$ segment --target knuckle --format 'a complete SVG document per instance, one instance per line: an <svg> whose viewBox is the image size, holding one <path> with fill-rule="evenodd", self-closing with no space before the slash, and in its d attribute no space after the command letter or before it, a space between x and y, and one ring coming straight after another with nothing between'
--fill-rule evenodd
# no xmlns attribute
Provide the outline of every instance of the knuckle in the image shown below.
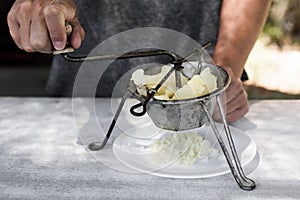
<svg viewBox="0 0 300 200"><path fill-rule="evenodd" d="M241 114L244 115L249 111L249 106L247 101L245 102L244 102L240 109L241 110Z"/></svg>
<svg viewBox="0 0 300 200"><path fill-rule="evenodd" d="M30 18L31 12L32 11L26 11L18 13L16 18L19 23L22 23L27 21L30 20L31 16Z"/></svg>
<svg viewBox="0 0 300 200"><path fill-rule="evenodd" d="M42 40L38 41L32 41L31 40L30 45L32 49L32 50L40 52L47 53L51 52L52 48L51 44L49 42Z"/></svg>
<svg viewBox="0 0 300 200"><path fill-rule="evenodd" d="M44 15L47 16L57 16L63 14L67 21L72 21L76 19L77 19L77 8L74 2L70 1L56 1L58 2L53 1L55 2L51 4L46 7L44 11Z"/></svg>
<svg viewBox="0 0 300 200"><path fill-rule="evenodd" d="M26 40L24 41L23 39L22 43L23 49L27 52L34 52L35 51L31 44L29 40L28 41Z"/></svg>
<svg viewBox="0 0 300 200"><path fill-rule="evenodd" d="M242 87L243 84L240 78L237 78L237 84L240 86L238 87Z"/></svg>
<svg viewBox="0 0 300 200"><path fill-rule="evenodd" d="M238 78L234 78L233 85L237 88L241 88L242 86L242 81Z"/></svg>
<svg viewBox="0 0 300 200"><path fill-rule="evenodd" d="M23 3L19 5L19 13L21 14L22 13L26 13L31 12L32 8L32 2L30 1L24 1Z"/></svg>
<svg viewBox="0 0 300 200"><path fill-rule="evenodd" d="M52 5L50 5L46 7L44 11L44 14L46 18L51 17L53 17L61 15L61 10L58 6Z"/></svg>
<svg viewBox="0 0 300 200"><path fill-rule="evenodd" d="M243 108L242 106L241 112L241 116L244 116L247 112L248 114L249 108L249 106L244 106Z"/></svg>
<svg viewBox="0 0 300 200"><path fill-rule="evenodd" d="M242 93L244 91L243 86L243 85L240 79L236 79L236 80L233 85L234 89L240 93Z"/></svg>
<svg viewBox="0 0 300 200"><path fill-rule="evenodd" d="M7 16L7 20L8 24L9 25L15 22L16 21L15 14L13 12L9 12Z"/></svg>
<svg viewBox="0 0 300 200"><path fill-rule="evenodd" d="M24 1L23 3L19 5L18 14L18 16L22 17L26 16L31 13L32 9L32 5L31 1Z"/></svg>
<svg viewBox="0 0 300 200"><path fill-rule="evenodd" d="M45 42L41 41L31 41L31 48L32 48L36 50L40 50L45 48L46 44Z"/></svg>
<svg viewBox="0 0 300 200"><path fill-rule="evenodd" d="M235 114L229 113L231 114L226 114L226 121L229 123L231 123L238 120L239 117Z"/></svg>
<svg viewBox="0 0 300 200"><path fill-rule="evenodd" d="M32 46L28 43L23 43L23 49L27 52L34 52L34 50Z"/></svg>
<svg viewBox="0 0 300 200"><path fill-rule="evenodd" d="M35 15L42 16L43 14L43 6L39 4L34 7L34 12L37 14Z"/></svg>

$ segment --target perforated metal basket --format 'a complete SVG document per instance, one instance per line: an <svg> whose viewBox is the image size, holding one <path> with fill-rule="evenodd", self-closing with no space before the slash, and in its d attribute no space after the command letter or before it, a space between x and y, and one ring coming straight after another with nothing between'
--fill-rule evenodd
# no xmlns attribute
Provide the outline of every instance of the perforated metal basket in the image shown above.
<svg viewBox="0 0 300 200"><path fill-rule="evenodd" d="M185 130L201 127L203 125L207 122L207 119L201 105L203 103L212 114L216 101L216 96L223 92L228 86L230 82L230 78L227 72L222 68L213 64L206 63L202 69L209 68L212 74L217 77L217 89L206 95L195 98L186 99L182 100L160 100L153 98L148 102L146 104L146 111L152 120L155 125L160 128L174 131ZM142 103L144 103L147 97L140 95L137 91L137 86L131 80L129 83L128 89L132 96L137 99ZM145 73L147 73L147 69L145 69Z"/></svg>

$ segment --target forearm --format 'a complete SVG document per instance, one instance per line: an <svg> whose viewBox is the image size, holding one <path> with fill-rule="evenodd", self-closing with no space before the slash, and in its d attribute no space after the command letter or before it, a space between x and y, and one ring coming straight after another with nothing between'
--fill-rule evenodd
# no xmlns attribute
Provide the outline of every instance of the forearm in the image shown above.
<svg viewBox="0 0 300 200"><path fill-rule="evenodd" d="M218 40L215 49L213 57L214 61L217 65L224 66L230 66L233 72L236 77L240 77L243 71L244 65L253 46L258 37L261 30L265 22L271 2L271 0L223 0L221 12L220 24Z"/></svg>

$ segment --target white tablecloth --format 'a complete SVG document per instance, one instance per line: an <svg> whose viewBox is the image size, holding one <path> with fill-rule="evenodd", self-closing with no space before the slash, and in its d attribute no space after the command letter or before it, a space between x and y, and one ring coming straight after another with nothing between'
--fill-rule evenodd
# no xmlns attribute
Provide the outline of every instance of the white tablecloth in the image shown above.
<svg viewBox="0 0 300 200"><path fill-rule="evenodd" d="M9 98L1 97L0 102L0 199L126 199L130 200L151 199L233 199L240 200L271 199L300 199L300 160L299 156L300 148L300 100L276 100L250 101L250 112L240 121L232 125L242 130L256 142L260 158L257 168L248 176L256 181L257 187L254 191L244 191L239 188L230 174L210 178L198 179L182 179L166 178L140 173L127 173L108 167L100 162L82 146L78 143L77 126L84 126L85 121L74 123L71 99L45 98ZM97 99L97 105L103 112L101 116L107 116L103 120L107 125L111 118L107 110L110 105L106 99ZM82 110L83 120L86 111Z"/></svg>

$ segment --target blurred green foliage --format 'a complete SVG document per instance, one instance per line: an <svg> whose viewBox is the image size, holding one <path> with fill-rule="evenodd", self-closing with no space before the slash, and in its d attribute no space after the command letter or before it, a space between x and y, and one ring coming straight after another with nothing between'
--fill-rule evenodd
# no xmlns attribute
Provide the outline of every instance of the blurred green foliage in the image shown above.
<svg viewBox="0 0 300 200"><path fill-rule="evenodd" d="M286 44L300 45L300 0L273 0L269 14L265 25L263 29L263 34L269 38L269 42L273 44L275 43L277 46L281 47Z"/></svg>

